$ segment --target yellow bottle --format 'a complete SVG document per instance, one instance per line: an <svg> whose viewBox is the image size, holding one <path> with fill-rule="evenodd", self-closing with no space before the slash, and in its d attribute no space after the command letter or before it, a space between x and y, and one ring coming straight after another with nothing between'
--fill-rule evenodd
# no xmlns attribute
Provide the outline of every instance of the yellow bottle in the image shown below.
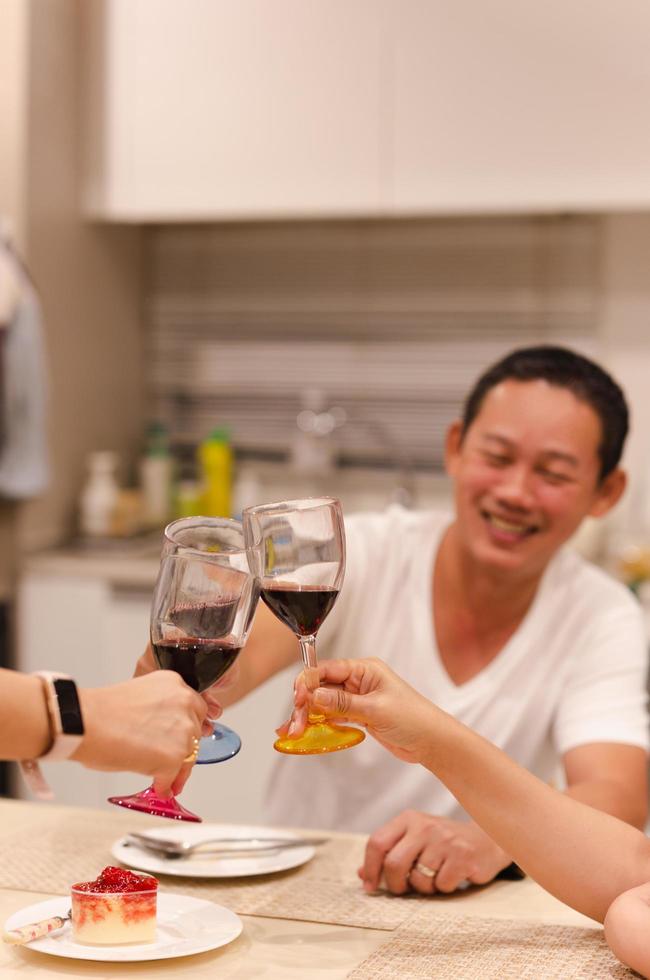
<svg viewBox="0 0 650 980"><path fill-rule="evenodd" d="M212 431L208 437L199 445L198 454L202 481L201 494L201 511L204 516L231 517L232 456L232 452L229 441L229 434L226 429L220 428Z"/></svg>

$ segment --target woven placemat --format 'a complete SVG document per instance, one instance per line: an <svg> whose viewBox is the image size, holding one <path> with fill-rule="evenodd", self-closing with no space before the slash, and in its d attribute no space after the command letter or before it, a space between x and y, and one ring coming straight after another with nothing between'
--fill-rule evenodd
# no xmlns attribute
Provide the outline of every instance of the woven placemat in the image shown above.
<svg viewBox="0 0 650 980"><path fill-rule="evenodd" d="M392 930L408 919L424 900L415 896L400 899L389 895L369 896L364 893L356 874L363 855L364 841L355 839L335 838L318 848L313 859L300 867L279 873L236 879L203 879L158 875L160 890L203 898L226 906L237 913L388 930ZM51 814L30 823L28 831L5 836L0 843L0 887L67 895L73 882L93 879L105 865L115 863L110 851L114 841L131 831L161 825L159 820L118 811L111 813L81 810L52 818Z"/></svg>
<svg viewBox="0 0 650 980"><path fill-rule="evenodd" d="M392 933L391 937L348 975L348 980L429 980L569 980L630 980L637 975L618 962L606 945L601 929L535 923L519 920L498 919L443 913L431 906L421 907L411 918Z"/></svg>

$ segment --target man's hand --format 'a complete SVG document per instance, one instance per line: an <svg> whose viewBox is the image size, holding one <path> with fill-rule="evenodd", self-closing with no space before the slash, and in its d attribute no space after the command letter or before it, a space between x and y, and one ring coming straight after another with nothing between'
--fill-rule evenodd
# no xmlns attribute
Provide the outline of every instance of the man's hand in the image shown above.
<svg viewBox="0 0 650 980"><path fill-rule="evenodd" d="M511 863L511 858L500 848L474 823L463 823L410 810L404 812L373 833L367 844L364 863L358 872L367 893L378 890L382 876L389 891L399 896L411 890L427 895L437 892L449 893L455 891L462 882L469 881L475 884L485 884ZM436 874L426 874L416 868L418 864Z"/></svg>

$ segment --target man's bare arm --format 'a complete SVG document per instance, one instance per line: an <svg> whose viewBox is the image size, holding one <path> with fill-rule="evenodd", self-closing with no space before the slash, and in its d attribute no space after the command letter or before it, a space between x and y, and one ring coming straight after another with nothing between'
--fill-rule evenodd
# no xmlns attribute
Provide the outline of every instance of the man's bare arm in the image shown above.
<svg viewBox="0 0 650 980"><path fill-rule="evenodd" d="M618 818L640 829L644 829L648 815L648 757L645 750L637 746L603 742L580 746L567 752L563 758L567 784L566 794L571 797Z"/></svg>
<svg viewBox="0 0 650 980"><path fill-rule="evenodd" d="M249 638L237 661L238 669L233 683L221 689L217 688L212 689L213 695L224 708L238 701L284 668L292 664L298 665L300 660L300 649L297 639L290 629L279 621L273 613L260 601Z"/></svg>

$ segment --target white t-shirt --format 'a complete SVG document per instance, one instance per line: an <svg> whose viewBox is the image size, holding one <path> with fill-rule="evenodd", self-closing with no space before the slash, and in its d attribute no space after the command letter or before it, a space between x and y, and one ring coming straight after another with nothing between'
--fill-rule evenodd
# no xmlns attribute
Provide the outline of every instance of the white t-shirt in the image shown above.
<svg viewBox="0 0 650 980"><path fill-rule="evenodd" d="M511 757L544 780L552 779L561 756L573 747L592 742L613 742L649 747L646 703L647 643L641 611L627 589L565 547L548 565L536 596L522 624L493 661L468 682L456 686L445 671L436 644L431 603L434 562L441 535L450 522L449 514L410 512L396 506L381 514L356 514L346 520L347 556L345 580L336 605L318 634L318 657L379 657L429 699L507 752ZM468 817L444 786L424 768L398 761L368 735L361 745L332 755L303 757L278 756L267 787L267 819L274 824L370 832L404 810L410 808L457 819Z"/></svg>

